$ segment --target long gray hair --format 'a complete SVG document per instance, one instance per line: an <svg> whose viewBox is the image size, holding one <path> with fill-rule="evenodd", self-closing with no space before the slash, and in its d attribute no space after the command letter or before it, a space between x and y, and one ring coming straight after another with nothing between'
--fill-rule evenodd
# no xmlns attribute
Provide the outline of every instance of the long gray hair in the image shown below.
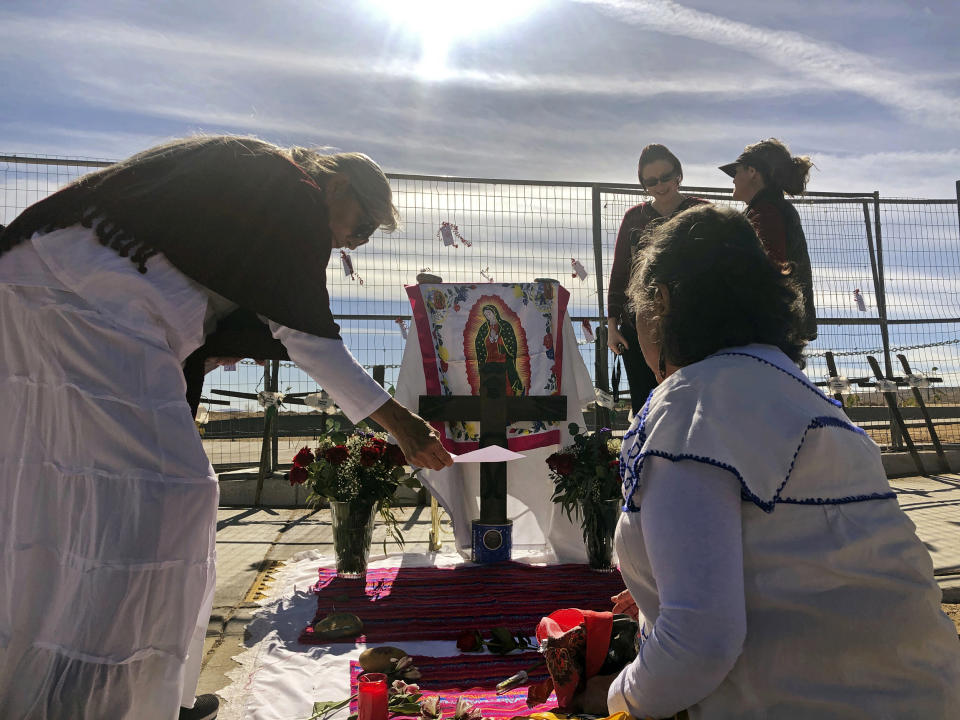
<svg viewBox="0 0 960 720"><path fill-rule="evenodd" d="M227 218L243 216L247 202L262 206L250 209L259 217L259 233L277 232L272 226L284 222L281 210L275 218L262 205L282 206L306 186L324 188L333 174L344 173L369 219L388 232L397 229L399 216L393 203L391 187L381 169L367 156L357 153L323 155L316 151L297 147L287 150L253 137L199 135L155 146L114 165L86 175L23 211L0 235L0 255L33 234L79 224L94 227L101 242L128 257L145 273L147 259L160 251L169 255L181 241L171 235L207 225L213 217L221 227ZM316 189L311 189L298 207L298 212L320 206ZM248 229L241 223L230 231L241 235ZM217 191L218 184L231 191L224 194Z"/></svg>
<svg viewBox="0 0 960 720"><path fill-rule="evenodd" d="M393 232L399 227L400 215L392 200L392 190L386 177L379 166L367 155L356 152L341 153L325 155L311 149L295 146L289 149L290 158L312 177L323 187L329 177L337 173L343 173L348 177L360 200L361 204L374 222L378 223L383 232Z"/></svg>
<svg viewBox="0 0 960 720"><path fill-rule="evenodd" d="M356 152L323 154L317 150L296 146L287 149L251 136L223 136L198 135L172 141L147 149L99 173L114 174L128 166L193 148L224 144L242 146L245 151L254 154L280 154L293 161L323 188L330 177L338 173L346 174L360 201L372 221L378 223L384 232L394 232L399 226L400 215L392 201L392 191L387 178L379 166L369 156ZM184 159L174 172L189 173L194 170L189 159L192 154L184 153ZM207 161L204 155L197 154L198 162Z"/></svg>

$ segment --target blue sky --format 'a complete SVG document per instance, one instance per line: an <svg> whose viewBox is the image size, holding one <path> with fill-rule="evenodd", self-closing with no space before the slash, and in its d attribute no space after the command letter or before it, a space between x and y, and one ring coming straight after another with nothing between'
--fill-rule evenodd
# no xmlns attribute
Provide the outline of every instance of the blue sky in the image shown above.
<svg viewBox="0 0 960 720"><path fill-rule="evenodd" d="M952 197L960 166L960 4L952 0L925 3L894 0L750 0L666 2L617 0L480 2L375 0L333 2L221 0L177 2L5 2L0 7L0 152L119 158L163 140L199 131L249 133L283 144L321 145L367 152L390 171L493 177L631 182L639 149L652 141L668 144L684 161L687 185L727 185L716 165L733 160L745 144L774 135L816 162L810 190L879 190L887 196Z"/></svg>

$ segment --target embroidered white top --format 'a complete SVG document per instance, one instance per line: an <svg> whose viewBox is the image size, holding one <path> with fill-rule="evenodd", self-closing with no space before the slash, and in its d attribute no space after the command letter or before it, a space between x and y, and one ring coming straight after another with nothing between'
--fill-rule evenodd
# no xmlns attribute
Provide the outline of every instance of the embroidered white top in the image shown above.
<svg viewBox="0 0 960 720"><path fill-rule="evenodd" d="M887 483L876 445L776 348L756 345L726 350L677 371L654 390L626 436L621 457L626 511L618 526L616 543L624 579L644 618L639 657L614 680L608 695L609 711L660 717L688 708L691 718L772 718L953 717L960 706L960 650L954 626L939 609L940 592L933 578L931 560Z"/></svg>
<svg viewBox="0 0 960 720"><path fill-rule="evenodd" d="M93 231L82 227L71 227L36 236L4 256L4 263L0 270L0 282L47 287L66 287L109 315L119 324L140 334L149 333L160 343L168 345L181 361L202 343L206 332L212 329L217 319L237 308L234 304L183 275L161 253L148 260L149 273L141 274L130 260L102 246ZM263 317L274 337L282 342L294 362L331 395L344 413L354 422L359 422L390 399L390 395L378 385L349 352L342 340L318 337L283 326Z"/></svg>
<svg viewBox="0 0 960 720"><path fill-rule="evenodd" d="M192 706L203 657L203 644L215 591L215 533L218 485L187 405L181 362L202 343L211 323L234 306L184 275L159 254L148 259L149 273L141 274L130 260L101 245L94 232L79 225L32 237L0 257L0 408L17 421L0 433L0 713L3 718L38 718L170 720L181 705ZM353 359L341 340L313 336L271 323L270 328L299 366L330 391L349 418L360 420L390 398Z"/></svg>

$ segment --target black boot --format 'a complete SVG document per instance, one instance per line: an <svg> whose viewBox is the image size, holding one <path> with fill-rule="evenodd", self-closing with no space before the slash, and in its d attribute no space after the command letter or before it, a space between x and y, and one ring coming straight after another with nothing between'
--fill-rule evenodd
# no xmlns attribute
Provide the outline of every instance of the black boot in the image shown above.
<svg viewBox="0 0 960 720"><path fill-rule="evenodd" d="M219 700L214 694L204 694L196 697L195 703L193 708L180 708L179 720L213 720L217 717L219 706Z"/></svg>

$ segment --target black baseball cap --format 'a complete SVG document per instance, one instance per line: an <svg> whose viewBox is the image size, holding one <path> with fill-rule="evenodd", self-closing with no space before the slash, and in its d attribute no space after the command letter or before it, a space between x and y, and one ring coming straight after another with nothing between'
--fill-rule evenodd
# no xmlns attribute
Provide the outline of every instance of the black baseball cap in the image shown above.
<svg viewBox="0 0 960 720"><path fill-rule="evenodd" d="M719 169L729 176L734 177L736 173L737 168L740 163L740 160L734 162L719 166Z"/></svg>
<svg viewBox="0 0 960 720"><path fill-rule="evenodd" d="M719 169L729 176L734 178L738 166L743 165L753 167L765 175L769 174L770 163L763 157L767 149L763 143L758 143L755 145L751 146L739 155L736 161L720 166Z"/></svg>

